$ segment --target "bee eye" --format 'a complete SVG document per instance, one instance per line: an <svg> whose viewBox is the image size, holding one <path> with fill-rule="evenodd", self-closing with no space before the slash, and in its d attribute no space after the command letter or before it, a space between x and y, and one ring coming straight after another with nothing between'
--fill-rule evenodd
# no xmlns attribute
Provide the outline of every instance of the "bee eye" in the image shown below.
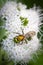
<svg viewBox="0 0 43 65"><path fill-rule="evenodd" d="M29 41L32 39L30 36L26 39Z"/></svg>

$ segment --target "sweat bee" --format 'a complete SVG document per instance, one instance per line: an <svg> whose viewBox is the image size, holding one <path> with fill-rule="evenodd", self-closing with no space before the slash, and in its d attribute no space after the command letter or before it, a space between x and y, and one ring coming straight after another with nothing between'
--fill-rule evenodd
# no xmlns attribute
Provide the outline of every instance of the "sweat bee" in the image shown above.
<svg viewBox="0 0 43 65"><path fill-rule="evenodd" d="M13 41L18 44L19 43L21 42L22 45L24 40L25 41L27 45L27 40L30 41L31 40L34 35L35 37L36 32L34 31L30 31L25 34L24 33L22 28L21 27L22 33L23 34L21 34L17 32L14 32L19 35L15 37L14 36Z"/></svg>

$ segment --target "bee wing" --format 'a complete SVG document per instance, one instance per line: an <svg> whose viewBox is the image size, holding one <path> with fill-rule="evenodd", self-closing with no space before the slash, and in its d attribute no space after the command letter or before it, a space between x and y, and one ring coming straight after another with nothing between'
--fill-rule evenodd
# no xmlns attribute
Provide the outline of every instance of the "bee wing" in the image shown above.
<svg viewBox="0 0 43 65"><path fill-rule="evenodd" d="M34 31L29 31L28 34L32 37L37 33Z"/></svg>

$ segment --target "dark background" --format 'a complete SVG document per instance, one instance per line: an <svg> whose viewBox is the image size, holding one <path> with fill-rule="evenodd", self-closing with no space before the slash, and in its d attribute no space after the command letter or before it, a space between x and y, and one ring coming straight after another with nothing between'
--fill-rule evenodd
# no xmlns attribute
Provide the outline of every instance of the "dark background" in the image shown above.
<svg viewBox="0 0 43 65"><path fill-rule="evenodd" d="M42 9L43 7L43 0L18 0L20 1L28 6L28 8L33 6L33 4L36 4L37 6L41 6Z"/></svg>

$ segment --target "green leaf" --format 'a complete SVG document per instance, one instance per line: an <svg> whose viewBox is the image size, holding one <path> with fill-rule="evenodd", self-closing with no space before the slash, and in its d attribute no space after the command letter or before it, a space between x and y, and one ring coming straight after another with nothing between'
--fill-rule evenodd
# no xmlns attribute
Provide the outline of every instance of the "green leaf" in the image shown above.
<svg viewBox="0 0 43 65"><path fill-rule="evenodd" d="M43 35L41 38L42 42L43 40Z"/></svg>
<svg viewBox="0 0 43 65"><path fill-rule="evenodd" d="M25 18L20 16L21 21L24 20L24 19Z"/></svg>
<svg viewBox="0 0 43 65"><path fill-rule="evenodd" d="M0 26L3 26L4 25L4 21L1 17L0 19Z"/></svg>
<svg viewBox="0 0 43 65"><path fill-rule="evenodd" d="M43 32L43 26L42 26L40 28Z"/></svg>
<svg viewBox="0 0 43 65"><path fill-rule="evenodd" d="M9 61L7 65L14 65L14 63L15 62L11 61L10 62Z"/></svg>
<svg viewBox="0 0 43 65"><path fill-rule="evenodd" d="M23 21L23 25L26 26L28 23L28 21L26 17Z"/></svg>
<svg viewBox="0 0 43 65"><path fill-rule="evenodd" d="M1 41L3 37L6 38L4 37L7 30L3 29L5 28L0 28L0 39Z"/></svg>
<svg viewBox="0 0 43 65"><path fill-rule="evenodd" d="M39 39L41 35L39 31L37 35L38 39Z"/></svg>
<svg viewBox="0 0 43 65"><path fill-rule="evenodd" d="M8 55L1 47L0 52L0 65L6 65L8 62L9 60Z"/></svg>
<svg viewBox="0 0 43 65"><path fill-rule="evenodd" d="M21 21L23 26L27 26L28 22L28 19L23 17L20 17Z"/></svg>
<svg viewBox="0 0 43 65"><path fill-rule="evenodd" d="M7 0L0 0L0 10L2 8L6 1Z"/></svg>

